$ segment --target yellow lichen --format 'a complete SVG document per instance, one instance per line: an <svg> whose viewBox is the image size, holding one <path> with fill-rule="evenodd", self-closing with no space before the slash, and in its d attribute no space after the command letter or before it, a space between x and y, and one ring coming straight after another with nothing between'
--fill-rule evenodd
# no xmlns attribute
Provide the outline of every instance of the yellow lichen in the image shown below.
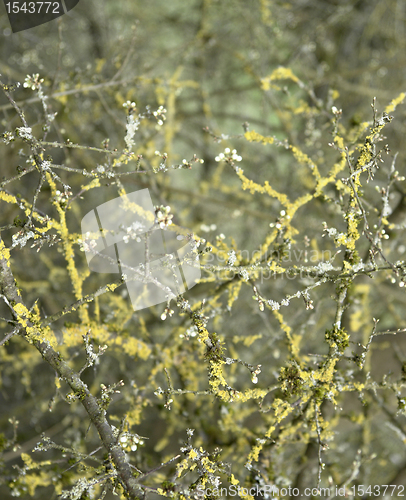
<svg viewBox="0 0 406 500"><path fill-rule="evenodd" d="M273 144L274 142L274 138L272 137L265 137L258 133L254 131L249 131L244 134L244 136L248 141L253 142L260 142L263 144Z"/></svg>
<svg viewBox="0 0 406 500"><path fill-rule="evenodd" d="M385 111L386 113L390 113L394 111L399 104L403 103L404 100L406 96L406 93L402 92L401 92L398 97L392 100L389 105L386 106Z"/></svg>
<svg viewBox="0 0 406 500"><path fill-rule="evenodd" d="M2 239L0 241L0 258L1 260L5 260L6 262L7 267L10 267L10 252L8 248L5 245Z"/></svg>
<svg viewBox="0 0 406 500"><path fill-rule="evenodd" d="M281 66L274 70L270 75L266 77L261 79L261 86L263 90L269 90L271 87L270 82L278 80L284 80L288 79L296 83L300 83L300 80L295 76L290 68L283 67Z"/></svg>

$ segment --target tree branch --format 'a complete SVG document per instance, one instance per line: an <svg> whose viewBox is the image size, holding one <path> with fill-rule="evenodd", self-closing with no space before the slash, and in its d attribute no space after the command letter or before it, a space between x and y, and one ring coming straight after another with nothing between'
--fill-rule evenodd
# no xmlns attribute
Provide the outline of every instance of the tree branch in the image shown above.
<svg viewBox="0 0 406 500"><path fill-rule="evenodd" d="M133 500L140 498L139 493L140 488L123 451L106 418L106 412L100 405L97 399L90 392L86 384L81 380L79 375L62 359L60 354L53 349L48 341L40 340L33 338L32 329L36 329L36 335L42 332L26 316L22 322L21 317L15 310L13 314L15 318L21 324L20 333L27 341L35 346L45 360L72 389L84 407L97 430L103 444L112 460L120 480L127 494L128 498ZM17 288L8 257L8 251L0 237L0 290L10 303L13 308L19 304L25 307L21 296Z"/></svg>

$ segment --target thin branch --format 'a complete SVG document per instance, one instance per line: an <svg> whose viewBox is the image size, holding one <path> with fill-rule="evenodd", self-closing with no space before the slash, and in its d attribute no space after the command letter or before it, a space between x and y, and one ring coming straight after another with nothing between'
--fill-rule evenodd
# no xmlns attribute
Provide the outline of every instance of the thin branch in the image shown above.
<svg viewBox="0 0 406 500"><path fill-rule="evenodd" d="M321 488L320 487L321 481L321 474L324 467L324 464L322 460L322 455L323 445L321 439L321 434L319 422L318 417L319 407L316 403L315 406L315 416L316 428L318 439L318 472L317 489Z"/></svg>
<svg viewBox="0 0 406 500"><path fill-rule="evenodd" d="M93 85L88 85L78 88L68 90L60 92L53 93L48 96L49 99L58 99L58 98L70 95L74 95L83 93L87 93L91 91L95 91L102 88L114 86L125 85L133 83L132 78L127 80L119 80L107 82L102 83ZM14 101L17 106L35 103L40 101L40 97L34 97L21 101ZM0 112L16 107L12 103L0 106Z"/></svg>
<svg viewBox="0 0 406 500"><path fill-rule="evenodd" d="M15 310L15 306L20 305L26 308L18 291L9 261L3 253L0 257L0 285L1 291L13 308L15 319L20 322L21 335L28 341L33 344L40 353L45 361L57 372L59 377L66 382L78 397L96 428L103 444L110 456L116 468L118 476L130 499L139 499L139 487L128 462L124 451L118 442L110 425L107 420L105 411L76 372L63 360L60 354L53 349L49 342L42 339L40 328L32 323L27 316L22 320ZM5 246L0 236L0 248Z"/></svg>
<svg viewBox="0 0 406 500"><path fill-rule="evenodd" d="M20 328L20 326L17 326L3 338L0 342L0 346L4 345L10 338L19 332Z"/></svg>

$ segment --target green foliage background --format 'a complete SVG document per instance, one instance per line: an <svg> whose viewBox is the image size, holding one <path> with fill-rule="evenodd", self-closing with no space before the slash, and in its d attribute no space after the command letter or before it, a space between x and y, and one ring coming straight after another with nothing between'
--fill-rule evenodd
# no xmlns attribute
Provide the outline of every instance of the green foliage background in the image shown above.
<svg viewBox="0 0 406 500"><path fill-rule="evenodd" d="M47 498L95 498L133 495L115 475L117 466L102 443L80 399L32 344L46 338L98 399L121 381L107 408L107 421L139 444L135 451L125 450L140 489L139 496L193 498L197 487L215 487L217 475L226 484L304 487L405 484L406 457L405 384L406 365L404 272L405 238L405 104L406 6L400 1L300 1L290 2L213 0L158 2L85 0L58 21L12 35L5 14L0 18L1 82L7 87L38 72L48 113L58 114L47 122L38 90L21 87L0 97L1 128L4 133L0 149L0 202L1 260L9 263L25 306L13 304L1 279L0 327L6 336L16 326L21 330L0 347L1 376L0 395L0 497ZM90 273L81 247L80 221L87 212L103 202L147 186L156 205L170 205L175 224L187 228L201 244L202 281L177 304L170 303L174 313L161 320L166 304L134 312L123 285L94 297L99 287L117 282L118 276ZM132 153L126 150L126 101L135 101L139 113L166 108L166 120L161 128L153 115L142 118ZM96 365L86 367L85 333L95 350L108 346ZM15 130L23 125L7 94L24 113L35 140L20 138ZM36 235L24 245L13 245L13 235L23 237L31 230ZM56 179L40 168L48 160ZM162 154L167 153L166 171L159 170ZM226 147L242 157L241 162L233 160ZM63 200L64 185L70 186L67 200ZM233 250L237 261L229 264ZM215 161L222 152L226 161Z"/></svg>

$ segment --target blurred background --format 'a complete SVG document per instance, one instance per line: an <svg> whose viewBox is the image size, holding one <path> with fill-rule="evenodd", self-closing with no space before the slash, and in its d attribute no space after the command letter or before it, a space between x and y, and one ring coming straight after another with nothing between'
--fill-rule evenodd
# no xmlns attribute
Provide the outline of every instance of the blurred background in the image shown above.
<svg viewBox="0 0 406 500"><path fill-rule="evenodd" d="M333 139L335 115L332 106L342 111L339 132L350 149L363 141L363 123L373 121L373 98L379 117L390 102L406 89L406 3L400 0L340 1L299 0L288 2L262 0L108 1L82 0L71 12L49 23L13 35L4 8L0 4L0 71L3 84L23 83L28 75L39 73L50 113L57 113L48 131L44 131L44 110L36 92L22 86L12 94L23 111L35 137L54 142L124 150L127 112L122 103L134 100L138 112L146 114L164 105L167 117L161 128L152 115L144 119L136 135L134 153L143 156L138 165L132 159L122 171L146 170L120 179L128 193L148 186L155 205L170 205L176 222L219 250L218 261L224 264L228 249L234 248L250 259L282 215L278 199L245 190L231 165L214 159L227 148L236 149L245 176L262 185L266 182L293 201L315 188L313 176L292 154L288 145L296 146L313 160L324 177L341 157L329 144ZM201 283L185 295L193 306L200 307L203 297L212 300L204 310L210 331L216 331L230 356L263 367L257 387L272 388L259 409L255 401L233 405L208 396L184 395L176 399L171 414L154 394L158 386L167 387L164 367L169 369L175 389L207 390L206 367L189 319L176 308L175 316L160 320L165 304L134 313L123 290L88 306L94 320L103 325L105 336L95 332L95 344L112 343L99 365L82 374L92 390L123 379L126 385L110 407L118 425L123 414L129 414L136 433L147 438L133 455L136 466L145 471L177 454L189 427L196 429L196 444L208 450L223 449L221 456L241 482L257 482L255 473L243 468L250 449L270 426L266 409L276 396L294 402L278 385L279 370L292 362L285 330L269 309L260 312L250 284L236 291L226 278L212 279L205 273ZM336 384L342 376L342 392L338 406L327 400L322 405L323 418L333 422L327 432L322 485L342 484L357 470L353 484L405 484L406 476L404 381L406 370L406 334L374 338L364 370L355 364L353 353L360 354L373 328L373 317L380 320L379 331L406 328L404 291L389 272L355 278L343 322L352 342L338 365ZM58 491L46 477L30 490L21 477L13 484L21 450L29 454L43 432L61 445L90 453L99 445L94 429L88 430L85 412L77 402L68 407L54 384L52 371L23 339L15 339L1 348L0 433L12 439L11 415L18 419L18 450L7 449L3 452L0 494L9 499L13 487L22 497L57 498ZM309 408L303 408L280 426L261 454L257 474L265 484L316 486L318 471L318 442ZM316 263L337 250L332 240L323 236L323 222L345 232L342 209L346 196L332 183L295 214L293 225L298 231L289 250L282 234L272 247L274 260L284 257L283 267L311 265L304 255L316 255ZM39 253L29 245L12 250L13 271L28 304L38 303L42 316L54 314L75 300L63 256L57 247L44 246ZM300 352L307 366L316 368L329 350L323 335L334 324L336 283L327 283L311 292L315 308L309 311L300 298L281 310L292 333L300 338ZM372 228L382 214L382 194L396 153L396 169L405 176L406 107L399 104L379 146L388 144L390 151L371 183L362 186ZM83 189L89 180L79 173L56 170L62 181L71 186L74 199L66 213L79 272L86 273L86 262L78 244L81 218L92 208L117 196L118 184L105 178L98 189ZM386 257L393 262L405 256L405 184L395 183L389 201L397 226L383 243ZM110 157L94 150L46 146L52 163L90 172L100 166L111 168ZM0 145L1 180L16 176L30 162L28 149L19 141ZM310 277L256 281L256 286L267 299L278 301L315 283ZM60 450L33 455L35 460L52 458L58 485L69 489L85 470L70 469ZM2 239L10 246L22 213L18 206L0 201ZM0 185L2 190L32 201L39 180L36 170L13 182ZM6 97L0 93L0 133L14 130L22 124ZM253 386L249 371L235 363L227 372L231 385L241 391ZM85 358L80 336L64 352L78 370ZM55 218L50 188L44 184L38 198L37 207ZM290 68L295 78L282 79L266 90L263 81L280 66ZM198 156L205 163L192 163L192 168L157 172L163 156L166 152L168 167ZM79 321L75 313L56 323L55 333L62 347L65 330ZM90 274L83 283L86 294L115 277ZM265 145L244 140L244 132L254 130L276 142ZM170 466L151 477L151 487L174 474ZM361 258L366 260L369 244L364 237L356 244ZM349 389L348 380L369 384L364 390ZM138 338L143 342L130 351L130 338ZM129 348L124 352L116 338L126 339ZM3 319L0 325L5 334L10 328ZM208 254L201 262L214 262ZM53 412L47 410L55 396Z"/></svg>

